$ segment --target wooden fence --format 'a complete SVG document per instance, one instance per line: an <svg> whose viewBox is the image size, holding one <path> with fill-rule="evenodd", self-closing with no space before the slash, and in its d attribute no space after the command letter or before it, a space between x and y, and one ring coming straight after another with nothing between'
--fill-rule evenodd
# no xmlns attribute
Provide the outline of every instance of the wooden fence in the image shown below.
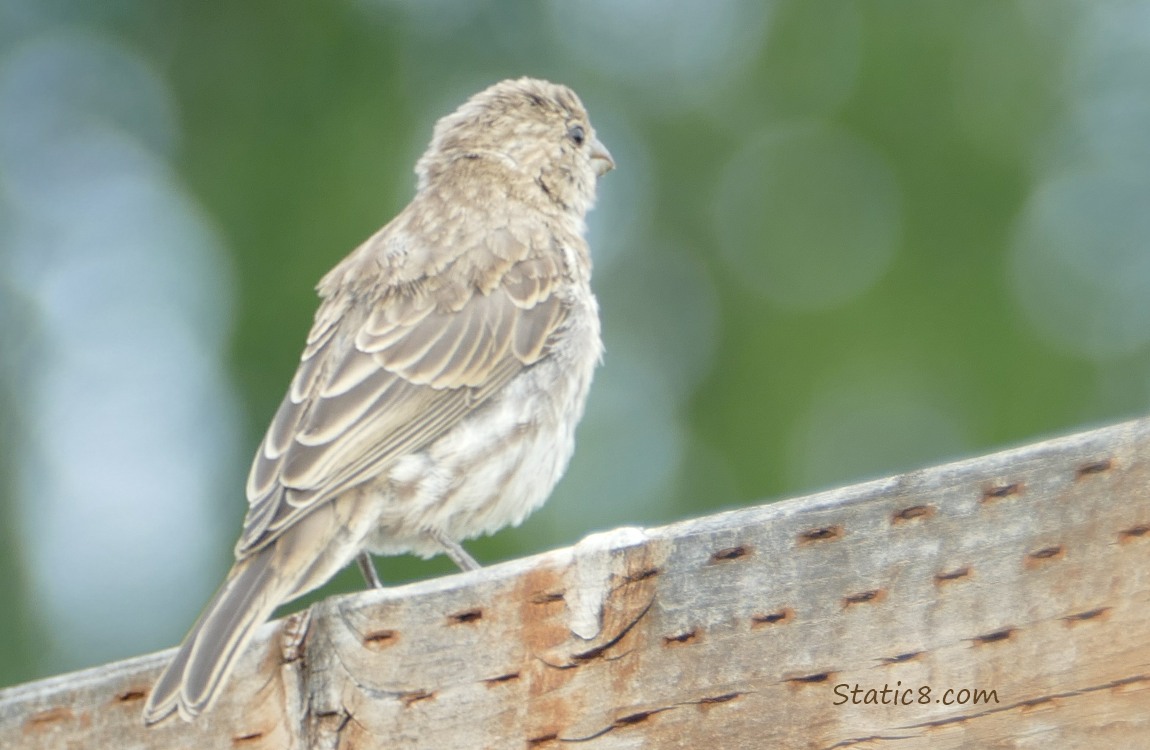
<svg viewBox="0 0 1150 750"><path fill-rule="evenodd" d="M147 690L170 651L0 691L0 748L32 748L378 748L403 749L703 748L707 750L782 748L1150 748L1150 421L1141 420L820 494L650 529L627 528L592 536L569 548L441 579L329 599L308 612L266 625L244 657L217 708L190 726L176 719L145 730L139 716Z"/></svg>

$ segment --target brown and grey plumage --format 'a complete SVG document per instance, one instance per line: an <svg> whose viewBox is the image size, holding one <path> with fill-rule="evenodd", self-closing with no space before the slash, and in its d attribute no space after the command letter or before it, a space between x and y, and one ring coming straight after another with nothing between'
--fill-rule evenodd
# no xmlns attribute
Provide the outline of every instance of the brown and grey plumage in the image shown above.
<svg viewBox="0 0 1150 750"><path fill-rule="evenodd" d="M475 565L458 542L519 522L544 501L566 467L592 375L601 353L597 305L589 287L590 263L583 218L594 202L596 179L615 165L595 135L583 106L571 89L537 79L503 81L480 93L438 123L430 146L417 165L418 189L410 205L327 274L317 286L322 301L294 379L256 455L246 489L250 506L236 550L236 564L152 690L143 715L152 724L175 712L188 721L209 708L252 633L277 606L319 586L362 552L448 554L464 569Z"/></svg>

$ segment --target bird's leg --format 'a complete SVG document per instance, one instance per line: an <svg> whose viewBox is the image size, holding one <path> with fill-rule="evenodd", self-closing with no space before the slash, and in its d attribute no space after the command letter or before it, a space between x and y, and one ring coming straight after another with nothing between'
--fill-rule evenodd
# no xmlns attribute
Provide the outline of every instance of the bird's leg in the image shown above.
<svg viewBox="0 0 1150 750"><path fill-rule="evenodd" d="M436 529L429 532L430 536L443 547L444 551L447 555L461 570L466 571L478 570L481 566L460 544L446 537L441 531Z"/></svg>
<svg viewBox="0 0 1150 750"><path fill-rule="evenodd" d="M379 577L370 553L363 551L356 558L359 567L369 587L374 588L385 588Z"/></svg>

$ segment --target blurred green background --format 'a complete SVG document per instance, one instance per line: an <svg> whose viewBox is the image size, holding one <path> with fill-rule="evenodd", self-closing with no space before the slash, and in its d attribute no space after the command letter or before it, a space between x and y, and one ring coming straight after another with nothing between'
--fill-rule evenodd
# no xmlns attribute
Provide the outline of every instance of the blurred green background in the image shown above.
<svg viewBox="0 0 1150 750"><path fill-rule="evenodd" d="M588 532L626 524L651 525L901 471L1144 413L1150 403L1150 3L1064 0L780 0L776 2L384 0L271 3L0 0L0 686L175 645L226 570L242 516L247 463L291 376L316 303L313 285L325 271L408 202L415 165L436 119L494 80L528 74L568 83L580 93L619 168L603 180L590 231L607 346L570 471L549 504L521 527L469 546L485 562L570 544ZM450 572L450 563L399 558L379 561L383 578L395 582ZM321 595L362 585L349 570Z"/></svg>

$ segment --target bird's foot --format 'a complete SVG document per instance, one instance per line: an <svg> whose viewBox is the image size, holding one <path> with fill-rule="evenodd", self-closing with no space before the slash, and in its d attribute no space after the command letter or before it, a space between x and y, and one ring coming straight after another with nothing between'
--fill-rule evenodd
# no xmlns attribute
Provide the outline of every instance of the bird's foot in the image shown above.
<svg viewBox="0 0 1150 750"><path fill-rule="evenodd" d="M443 547L445 554L464 572L478 570L481 566L459 543L446 537L441 530L432 530L429 533L432 538Z"/></svg>
<svg viewBox="0 0 1150 750"><path fill-rule="evenodd" d="M369 587L374 588L385 588L379 577L370 553L363 551L357 557L357 563Z"/></svg>

